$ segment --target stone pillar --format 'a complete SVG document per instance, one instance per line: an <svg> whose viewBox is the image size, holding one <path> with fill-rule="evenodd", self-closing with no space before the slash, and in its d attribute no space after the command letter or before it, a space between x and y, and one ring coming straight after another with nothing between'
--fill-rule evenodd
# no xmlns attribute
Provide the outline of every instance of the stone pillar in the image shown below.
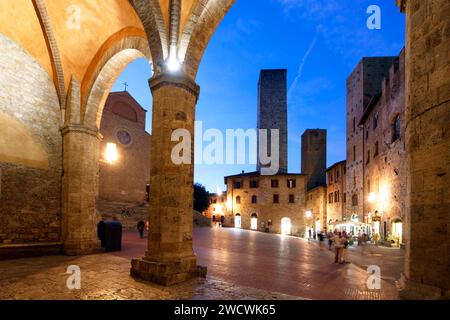
<svg viewBox="0 0 450 320"><path fill-rule="evenodd" d="M197 261L193 249L192 239L193 219L193 194L194 132L195 108L199 93L199 87L193 80L181 75L158 74L149 81L153 97L153 117L151 159L150 226L148 245L148 250L143 258L132 260L131 275L149 281L163 285L171 285L182 282L205 273L206 270L197 267ZM184 129L190 133L192 145L191 152L191 163L178 165L172 162L171 156L173 147L180 142L171 142L173 130Z"/></svg>
<svg viewBox="0 0 450 320"><path fill-rule="evenodd" d="M446 0L425 1L421 0L398 0L407 18L406 75L406 143L408 170L407 232L409 240L407 244L405 271L402 281L403 289L400 294L402 298L429 299L449 298L450 278L450 236L449 232L450 206L450 2Z"/></svg>
<svg viewBox="0 0 450 320"><path fill-rule="evenodd" d="M63 188L62 199L62 235L64 252L69 255L79 255L96 253L101 251L101 246L96 233L98 220L96 213L96 201L98 193L99 151L100 136L97 129L93 129L80 125L67 125L62 129L63 141L63 171L62 184Z"/></svg>

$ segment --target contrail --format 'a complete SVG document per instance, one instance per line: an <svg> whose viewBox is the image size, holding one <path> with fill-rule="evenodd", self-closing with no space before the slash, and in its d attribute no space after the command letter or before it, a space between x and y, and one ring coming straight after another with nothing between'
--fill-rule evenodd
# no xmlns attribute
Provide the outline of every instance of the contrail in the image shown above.
<svg viewBox="0 0 450 320"><path fill-rule="evenodd" d="M290 97L298 82L302 76L303 72L303 69L306 63L309 56L313 50L316 44L318 38L319 32L319 30L317 30L316 34L304 56L299 67L297 75L288 92L288 97Z"/></svg>

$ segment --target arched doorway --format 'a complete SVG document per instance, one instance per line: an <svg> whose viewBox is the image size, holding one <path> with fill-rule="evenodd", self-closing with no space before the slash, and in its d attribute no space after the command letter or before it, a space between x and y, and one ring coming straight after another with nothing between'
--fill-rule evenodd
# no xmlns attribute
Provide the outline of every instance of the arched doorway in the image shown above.
<svg viewBox="0 0 450 320"><path fill-rule="evenodd" d="M395 242L396 245L399 246L402 244L403 240L403 223L401 219L400 218L396 218L391 221L391 234L392 238Z"/></svg>
<svg viewBox="0 0 450 320"><path fill-rule="evenodd" d="M238 212L235 216L235 228L240 229L242 226L241 214L239 213Z"/></svg>
<svg viewBox="0 0 450 320"><path fill-rule="evenodd" d="M111 37L111 41L120 38L115 43L108 43L99 49L97 54L99 58L92 61L89 71L81 82L72 77L68 93L68 99L64 126L62 130L63 140L63 168L62 193L64 201L62 205L62 240L66 254L75 255L98 252L100 245L97 235L97 225L101 218L97 212L98 192L100 164L103 159L101 148L102 137L99 130L106 101L113 85L126 66L138 58L146 58L149 62L151 57L147 39L139 36L127 36L120 33ZM78 172L87 172L80 176Z"/></svg>
<svg viewBox="0 0 450 320"><path fill-rule="evenodd" d="M281 234L284 235L291 235L292 233L292 223L290 218L289 218L286 217L281 220Z"/></svg>
<svg viewBox="0 0 450 320"><path fill-rule="evenodd" d="M251 216L251 230L258 230L258 215L255 213L254 212Z"/></svg>

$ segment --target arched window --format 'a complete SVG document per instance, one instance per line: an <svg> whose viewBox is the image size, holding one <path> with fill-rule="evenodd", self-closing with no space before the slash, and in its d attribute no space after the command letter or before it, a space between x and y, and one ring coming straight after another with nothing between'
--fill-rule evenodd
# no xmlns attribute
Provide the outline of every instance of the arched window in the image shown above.
<svg viewBox="0 0 450 320"><path fill-rule="evenodd" d="M257 202L257 197L258 196L254 195L252 197L252 204L256 204Z"/></svg>
<svg viewBox="0 0 450 320"><path fill-rule="evenodd" d="M400 115L397 115L394 120L393 125L393 129L392 127L393 133L392 138L392 142L394 142L400 139L401 137L401 122Z"/></svg>

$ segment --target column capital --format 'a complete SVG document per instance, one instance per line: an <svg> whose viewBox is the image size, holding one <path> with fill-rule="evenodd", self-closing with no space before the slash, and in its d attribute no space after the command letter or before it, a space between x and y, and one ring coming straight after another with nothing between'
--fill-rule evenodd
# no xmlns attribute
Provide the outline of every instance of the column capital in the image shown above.
<svg viewBox="0 0 450 320"><path fill-rule="evenodd" d="M396 3L402 13L405 13L406 11L407 0L396 0Z"/></svg>
<svg viewBox="0 0 450 320"><path fill-rule="evenodd" d="M183 74L171 74L164 72L165 73L156 74L149 80L149 84L152 92L154 92L163 87L168 86L172 86L184 89L195 96L197 101L200 93L200 87L194 80Z"/></svg>
<svg viewBox="0 0 450 320"><path fill-rule="evenodd" d="M74 132L79 133L84 133L92 136L99 139L100 141L102 138L102 136L97 128L93 128L89 127L79 124L69 124L62 127L61 130L62 135L65 136L66 134Z"/></svg>

